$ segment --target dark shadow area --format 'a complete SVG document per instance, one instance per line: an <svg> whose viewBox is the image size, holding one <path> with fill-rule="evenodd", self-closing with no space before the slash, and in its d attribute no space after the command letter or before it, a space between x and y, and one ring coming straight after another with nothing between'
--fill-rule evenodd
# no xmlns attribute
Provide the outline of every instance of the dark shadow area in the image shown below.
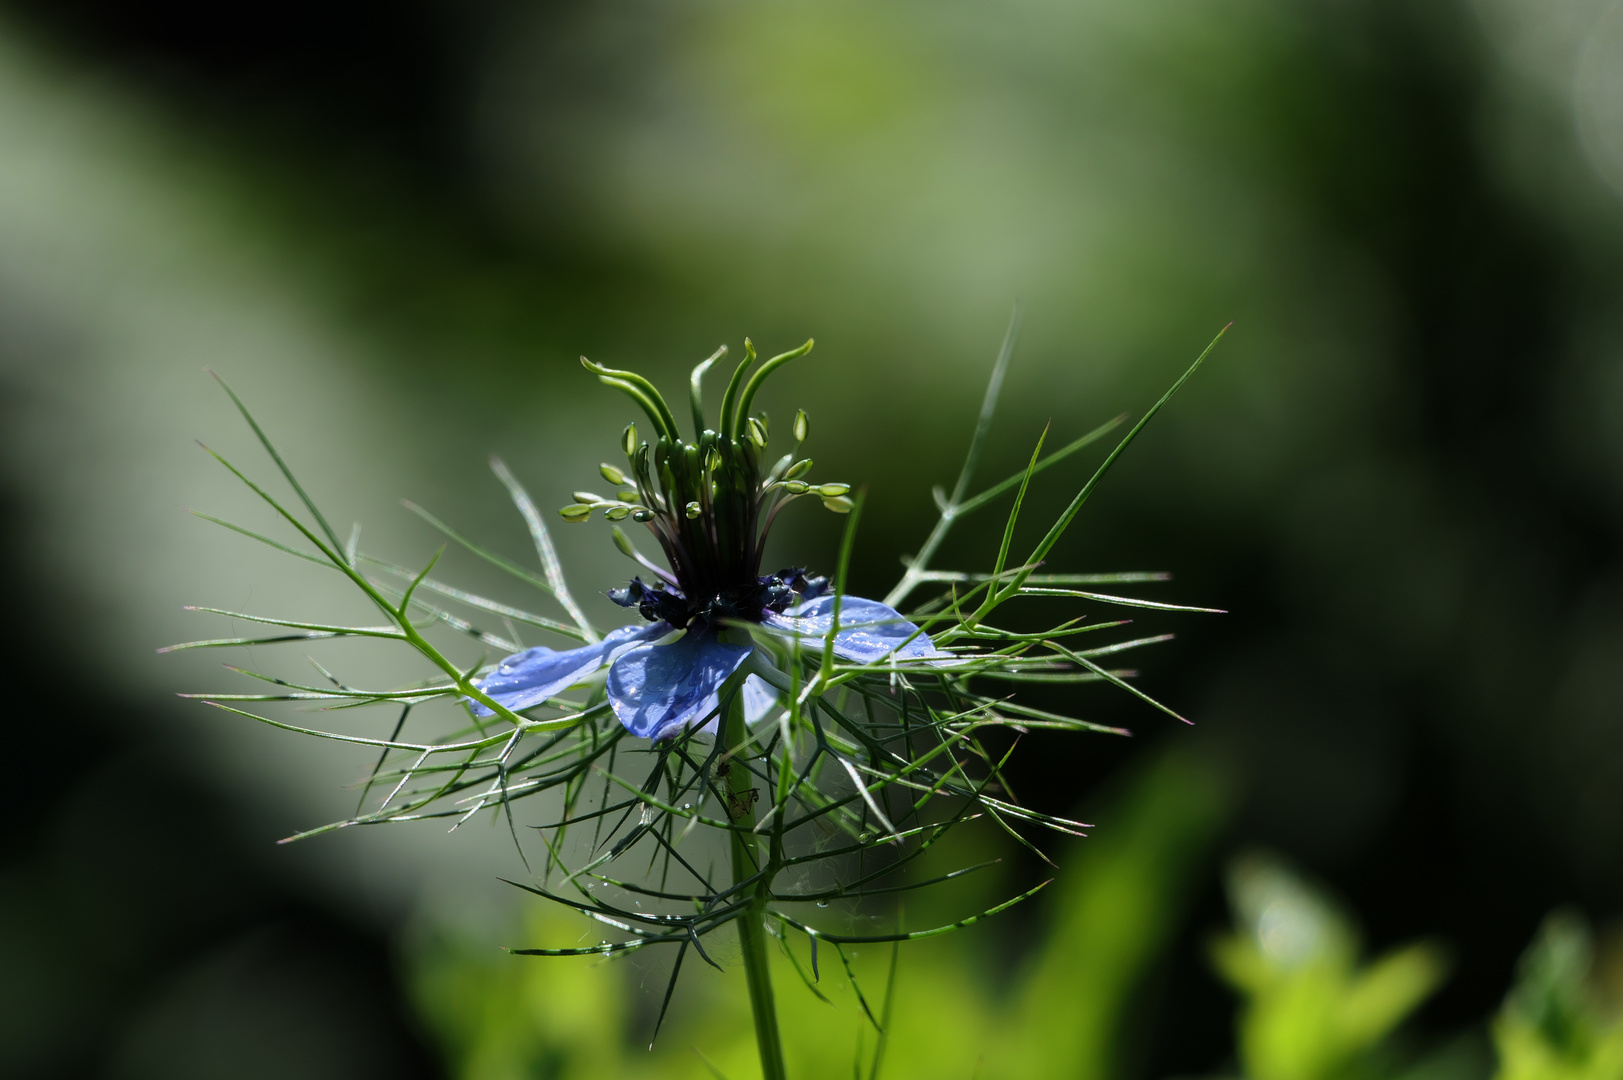
<svg viewBox="0 0 1623 1080"><path fill-rule="evenodd" d="M154 732L159 725L132 712L92 658L76 654L53 629L64 625L63 597L52 597L49 613L13 547L26 506L0 492L0 523L9 609L4 651L16 669L33 672L32 686L60 686L53 696L13 689L5 701L3 722L10 766L0 797L7 828L0 842L0 946L7 975L0 983L0 1074L22 1078L288 1078L432 1077L440 1074L397 987L394 956L387 935L293 893L254 846L269 842L241 827L235 810L188 775Z"/></svg>
<svg viewBox="0 0 1623 1080"><path fill-rule="evenodd" d="M357 155L382 154L410 162L416 169L454 171L459 155L460 108L469 88L478 35L503 7L500 3L453 4L431 0L267 3L227 4L177 0L123 4L106 0L67 0L58 4L16 0L8 5L50 40L89 61L139 79L189 107L314 146L322 143Z"/></svg>

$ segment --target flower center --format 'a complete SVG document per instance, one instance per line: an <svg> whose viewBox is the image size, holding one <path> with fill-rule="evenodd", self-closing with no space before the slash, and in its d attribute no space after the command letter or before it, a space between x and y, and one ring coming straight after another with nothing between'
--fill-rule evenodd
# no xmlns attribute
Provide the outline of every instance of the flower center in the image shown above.
<svg viewBox="0 0 1623 1080"><path fill-rule="evenodd" d="M609 598L620 606L637 608L643 618L685 628L718 627L733 621L759 622L767 612L781 613L802 600L813 599L827 591L828 578L818 575L808 576L803 568L786 568L774 574L758 577L755 583L743 587L723 589L712 595L689 598L680 591L680 586L649 586L636 576L626 587L609 590Z"/></svg>
<svg viewBox="0 0 1623 1080"><path fill-rule="evenodd" d="M757 354L746 338L744 361L736 368L722 401L719 431L705 426L701 381L709 367L727 353L725 346L695 368L690 379L694 439L681 439L673 416L658 390L642 376L582 362L606 384L626 392L645 410L657 433L653 441L639 440L635 423L626 428L620 441L629 469L603 464L599 473L618 489L614 498L576 491L576 503L561 509L566 521L585 521L598 509L612 522L629 518L647 526L665 554L668 570L641 556L616 527L616 544L660 580L650 585L638 578L609 594L621 606L636 607L646 619L690 627L697 619L712 626L728 620L760 621L766 611L782 611L799 599L818 595L828 583L795 567L762 577L760 566L768 533L780 510L796 498L815 493L829 510L844 513L851 508L848 484L813 484L803 479L813 462L796 457L809 429L804 410L795 415L792 449L763 473L763 457L771 437L766 413L750 414L750 404L764 377L777 367L810 351L811 343L768 360L750 375Z"/></svg>

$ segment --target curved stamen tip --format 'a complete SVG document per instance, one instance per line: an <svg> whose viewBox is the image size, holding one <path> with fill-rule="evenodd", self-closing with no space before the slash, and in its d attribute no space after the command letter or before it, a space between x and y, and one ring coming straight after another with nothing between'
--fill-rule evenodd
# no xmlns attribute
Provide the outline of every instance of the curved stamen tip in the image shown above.
<svg viewBox="0 0 1623 1080"><path fill-rule="evenodd" d="M712 355L695 366L690 375L690 398L694 424L695 438L701 436L705 428L702 399L702 381L709 368L717 361L728 354L727 344L722 344Z"/></svg>
<svg viewBox="0 0 1623 1080"><path fill-rule="evenodd" d="M600 381L625 393L641 406L662 436L675 440L678 434L675 421L662 395L648 379L634 372L609 368L591 361L583 355L579 358L583 366L598 377Z"/></svg>
<svg viewBox="0 0 1623 1080"><path fill-rule="evenodd" d="M813 349L815 342L813 338L809 338L801 346L773 357L765 362L750 378L738 398L737 408L739 416L747 416L755 394L763 382L774 370L788 362L806 355Z"/></svg>

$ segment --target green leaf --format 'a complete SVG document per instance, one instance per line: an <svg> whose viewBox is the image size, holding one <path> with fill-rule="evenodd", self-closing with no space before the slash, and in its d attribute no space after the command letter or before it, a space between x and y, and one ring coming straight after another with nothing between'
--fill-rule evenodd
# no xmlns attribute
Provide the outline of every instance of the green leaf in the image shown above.
<svg viewBox="0 0 1623 1080"><path fill-rule="evenodd" d="M500 458L492 457L489 462L492 470L508 491L531 533L546 581L546 587L569 615L589 643L598 640L598 636L568 590L560 559L541 516L527 493Z"/></svg>
<svg viewBox="0 0 1623 1080"><path fill-rule="evenodd" d="M262 445L307 509L318 523L336 553L344 548L336 534L268 438L266 434L242 401L219 374L210 369L209 373L227 393Z"/></svg>
<svg viewBox="0 0 1623 1080"><path fill-rule="evenodd" d="M301 630L317 631L336 636L359 636L400 639L404 636L393 626L369 627L348 627L258 616L210 607L188 605L184 610L215 614L257 623L282 626Z"/></svg>
<svg viewBox="0 0 1623 1080"><path fill-rule="evenodd" d="M434 528L476 556L529 584L550 594L554 594L551 585L541 577L501 556L489 551L469 540L420 506L408 500L402 500L402 505L408 510L417 515Z"/></svg>
<svg viewBox="0 0 1623 1080"><path fill-rule="evenodd" d="M314 563L328 569L336 569L329 560L315 556L223 519L196 510L186 509L187 513L248 537L268 546L306 561Z"/></svg>
<svg viewBox="0 0 1623 1080"><path fill-rule="evenodd" d="M1196 371L1226 333L1226 325L1201 353L1191 365L1133 427L1099 467L1025 561L1028 565L1041 562L1057 542L1105 475L1150 421ZM1024 582L1024 578L1017 578L1002 590L1011 596Z"/></svg>

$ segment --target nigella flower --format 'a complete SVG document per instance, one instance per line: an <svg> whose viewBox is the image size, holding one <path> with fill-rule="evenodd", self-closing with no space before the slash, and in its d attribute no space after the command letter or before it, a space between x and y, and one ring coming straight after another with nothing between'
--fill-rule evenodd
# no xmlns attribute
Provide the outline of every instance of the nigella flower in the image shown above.
<svg viewBox="0 0 1623 1080"><path fill-rule="evenodd" d="M440 674L396 689L358 689L315 663L324 680L311 686L266 673L244 673L274 685L257 693L199 695L217 707L289 729L380 750L353 817L299 835L359 824L499 811L523 854L515 806L543 795L546 818L533 824L547 857L522 887L617 929L618 940L513 950L526 955L611 956L661 943L677 946L664 1001L669 1005L688 949L710 962L701 939L732 926L747 979L763 1077L786 1076L767 946L772 938L789 950L791 930L806 937L815 979L818 946L898 942L968 926L1034 894L1041 885L946 926L865 935L801 921L808 903L846 902L932 883L892 876L958 824L986 816L1016 836L1033 825L1081 836L1087 826L1019 805L1002 785L1000 753L981 738L982 729L1116 730L978 690L978 678L1111 683L1172 714L1098 660L1167 635L1092 645L1074 636L1122 624L1069 618L1040 635L999 630L987 617L1002 604L1029 596L1162 609L1201 610L1067 587L1159 578L1143 574L1035 574L1106 470L1202 360L1198 359L1117 445L1030 553L1011 565L1009 546L1031 476L1110 431L1113 421L1043 457L1043 433L1025 472L965 498L1013 346L1013 326L989 385L964 468L936 526L888 599L897 604L925 580L980 583L926 602L945 626L935 641L886 604L851 596L799 568L760 573L767 532L788 503L811 494L836 513L854 510L846 484L812 484L810 460L796 458L808 428L804 412L794 417L792 451L767 466L768 422L749 408L764 377L812 344L757 365L750 343L722 398L717 431L705 427L700 380L724 349L693 371L693 436L685 441L659 392L638 375L586 365L646 410L655 430L646 442L628 425L622 443L628 467L601 466L611 496L580 492L562 516L581 522L598 510L613 523L614 542L643 572L609 597L642 618L599 639L567 588L550 538L521 485L498 461L492 465L532 529L543 577L483 550L421 512L450 539L542 589L568 614L573 626L464 592L429 576L440 554L419 572L377 559L340 540L244 406L243 414L313 520L308 522L228 465L319 553L319 558L223 520L232 530L337 569L389 620L385 626L348 626L203 609L279 628L274 637L213 638L176 647L201 648L338 638L405 643ZM478 678L424 635L434 622L488 644L507 642L424 597L424 593L582 638L577 648L517 650ZM928 561L952 522L1018 484L997 560L985 575L930 571ZM399 708L389 733L322 731L239 708L250 701L344 709L370 704ZM732 874L721 882L677 849L700 824L726 839ZM423 732L414 709L430 700L454 700L501 723ZM615 749L625 732L655 741L652 771L617 774ZM609 863L646 851L662 862L657 889L602 872ZM642 556L617 524L628 519L648 528L664 562ZM697 761L680 740L713 727L718 738ZM526 723L514 712L559 705L556 715ZM844 860L882 844L891 852L852 867ZM590 698L565 704L555 695L589 686ZM961 656L937 647L962 641Z"/></svg>
<svg viewBox="0 0 1623 1080"><path fill-rule="evenodd" d="M772 711L779 696L762 672L742 671L748 662L770 666L771 654L754 646L749 625L789 640L813 641L817 650L832 632L832 650L840 660L861 665L951 661L918 627L882 603L846 595L837 605L826 578L793 567L765 576L758 571L769 530L784 505L814 493L834 512L850 511L849 484L805 482L813 462L795 457L808 432L806 414L798 413L793 426L794 448L763 473L761 456L769 437L766 415L749 416L750 403L763 378L777 367L810 351L812 342L766 362L745 380L756 355L746 339L746 356L735 372L721 404L721 431L704 427L701 380L726 347L695 368L690 382L695 439L681 440L672 414L653 384L633 373L583 363L605 383L625 391L646 410L656 432L655 442L639 441L635 425L628 426L621 441L630 471L604 463L600 474L618 490L612 499L581 491L561 512L566 521L585 521L598 509L611 521L630 520L646 525L666 556L666 568L641 555L615 526L615 543L653 575L653 585L638 578L608 594L616 604L637 610L646 624L617 629L599 641L561 652L542 646L511 655L476 685L491 699L514 711L535 706L573 686L603 680L609 703L620 722L633 735L659 741L691 728L711 730L731 694L743 693L747 721L754 723ZM475 704L476 715L491 716L489 708Z"/></svg>

